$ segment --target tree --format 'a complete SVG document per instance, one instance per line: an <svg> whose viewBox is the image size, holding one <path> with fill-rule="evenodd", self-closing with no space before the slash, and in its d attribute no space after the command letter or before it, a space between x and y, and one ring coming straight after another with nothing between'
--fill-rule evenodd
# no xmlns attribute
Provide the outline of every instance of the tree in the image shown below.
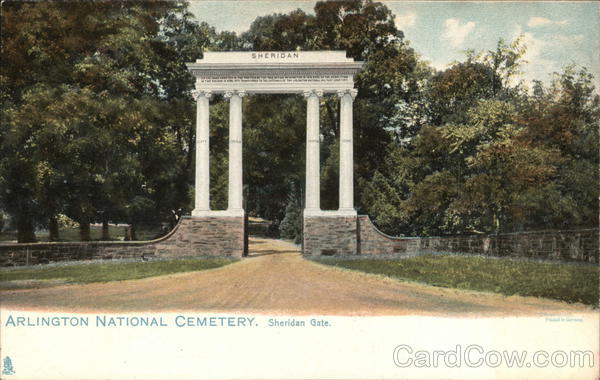
<svg viewBox="0 0 600 380"><path fill-rule="evenodd" d="M530 216L530 223L550 225L562 228L576 226L592 226L598 223L597 216L599 207L597 190L600 186L597 169L600 163L599 153L597 148L600 114L600 98L593 87L591 74L584 68L578 70L573 66L567 66L562 73L556 73L548 89L538 83L536 93L528 102L529 111L522 120L527 126L523 139L529 143L542 149L550 149L559 153L562 159L547 195L532 199L529 204L536 204L539 212Z"/></svg>
<svg viewBox="0 0 600 380"><path fill-rule="evenodd" d="M57 218L64 214L80 223L82 239L89 239L90 222L126 221L132 225L133 236L138 225L161 222L174 225L178 216L191 210L195 160L195 106L189 93L195 84L184 63L201 58L204 50L346 50L349 57L366 62L356 79L358 95L354 103L355 174L358 211L371 214L376 224L387 232L397 234L439 234L473 232L499 232L535 228L597 225L599 97L595 95L591 73L569 66L546 87L537 81L530 95L517 80L525 49L521 37L508 44L501 39L494 49L478 53L469 50L464 61L438 72L419 59L385 5L369 0L316 2L314 16L300 10L258 17L246 33L217 32L208 24L195 22L184 2L73 2L3 3L2 32L0 163L0 211L8 213L19 229L19 242L35 241L35 227L48 225L53 240L58 240ZM252 96L244 99L245 183L249 184L248 212L283 223L282 232L298 237L299 198L294 189L302 188L304 172L305 101L297 96ZM337 208L339 153L339 98L330 93L321 100L321 150L322 208ZM211 105L211 207L225 209L227 197L228 103L217 94Z"/></svg>
<svg viewBox="0 0 600 380"><path fill-rule="evenodd" d="M466 59L424 81L425 106L428 116L412 138L392 142L386 151L386 157L377 174L360 186L367 191L362 196L363 207L374 217L375 223L389 233L402 234L495 233L531 229L561 228L597 225L598 154L597 149L598 129L599 100L594 91L589 73L569 67L546 88L539 82L535 84L533 92L530 96L516 80L525 50L519 37L509 45L500 39L495 50L480 53L468 52Z"/></svg>
<svg viewBox="0 0 600 380"><path fill-rule="evenodd" d="M89 223L93 221L124 220L136 223L167 219L173 221L176 213L189 202L188 192L193 150L192 107L189 91L194 83L184 64L187 55L197 55L204 45L214 42L214 29L192 22L185 5L178 2L159 2L140 5L124 2L101 3L83 2L72 3L46 2L42 3L6 3L3 14L2 117L2 156L0 166L2 208L15 215L21 230L19 241L32 240L36 220L47 219L52 228L58 212L65 212L80 223L82 239L89 239ZM27 51L19 47L24 43L32 47ZM166 64L173 57L176 64ZM29 152L21 148L30 144Z"/></svg>
<svg viewBox="0 0 600 380"><path fill-rule="evenodd" d="M257 18L247 33L242 34L245 47L254 50L318 50L322 49L345 50L350 58L366 61L365 69L355 78L359 93L354 104L355 155L362 158L356 164L355 176L359 185L358 179L371 177L383 160L387 144L395 137L388 132L393 129L398 137L403 138L414 132L425 121L419 106L407 106L421 96L417 90L430 72L424 65L419 63L416 55L405 40L403 33L396 28L393 15L387 7L380 3L368 0L354 1L316 2L314 17L298 10L285 15L277 14ZM338 208L337 199L338 173L339 99L334 95L327 95L322 99L321 126L322 141L321 148L322 178L322 207L326 209ZM294 118L304 120L303 109L295 108L299 111ZM412 108L412 114L409 118L402 112ZM299 139L293 146L302 145L302 137L298 135Z"/></svg>
<svg viewBox="0 0 600 380"><path fill-rule="evenodd" d="M298 198L298 195L293 189L288 199L285 209L285 215L279 226L280 235L282 238L291 239L297 244L301 243L302 233L302 218L301 203Z"/></svg>

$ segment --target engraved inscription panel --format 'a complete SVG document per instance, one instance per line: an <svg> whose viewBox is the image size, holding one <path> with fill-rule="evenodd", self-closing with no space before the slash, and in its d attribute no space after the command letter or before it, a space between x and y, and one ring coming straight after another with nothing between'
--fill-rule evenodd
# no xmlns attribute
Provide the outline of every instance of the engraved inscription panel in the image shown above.
<svg viewBox="0 0 600 380"><path fill-rule="evenodd" d="M344 82L352 79L352 76L346 75L302 75L293 76L289 75L283 76L274 75L254 76L246 75L242 76L238 75L217 75L213 76L201 76L197 78L200 83L281 83L321 83L325 82L329 83L334 82Z"/></svg>

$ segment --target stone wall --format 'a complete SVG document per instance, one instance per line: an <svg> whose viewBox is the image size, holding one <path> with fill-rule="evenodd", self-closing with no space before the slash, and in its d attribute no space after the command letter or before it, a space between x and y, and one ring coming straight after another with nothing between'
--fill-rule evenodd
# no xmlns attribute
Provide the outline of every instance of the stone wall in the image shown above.
<svg viewBox="0 0 600 380"><path fill-rule="evenodd" d="M453 252L477 254L502 257L525 257L535 259L573 261L599 263L599 229L583 229L582 230L560 231L550 231L528 232L481 236L437 237L421 238L421 251L426 252Z"/></svg>
<svg viewBox="0 0 600 380"><path fill-rule="evenodd" d="M244 217L194 217L192 218L187 218L185 223L182 223L178 232L156 245L156 250L157 256L164 257L209 256L223 256L242 257L244 246Z"/></svg>
<svg viewBox="0 0 600 380"><path fill-rule="evenodd" d="M413 254L418 252L420 248L420 239L416 238L406 238L389 236L378 230L373 224L368 215L358 215L358 243L359 249L358 253L362 255L396 255Z"/></svg>
<svg viewBox="0 0 600 380"><path fill-rule="evenodd" d="M535 259L589 262L598 263L600 254L599 241L599 229L586 229L566 231L548 231L511 233L507 234L412 238L394 237L384 234L373 225L368 216L360 215L358 219L359 229L359 252L363 255L406 255L428 253L463 253L502 257L523 257Z"/></svg>
<svg viewBox="0 0 600 380"><path fill-rule="evenodd" d="M356 254L357 250L357 220L355 216L335 216L316 216L304 217L304 228L303 232L304 242L304 254L313 256L350 255Z"/></svg>
<svg viewBox="0 0 600 380"><path fill-rule="evenodd" d="M164 237L150 241L120 242L61 242L14 244L6 244L0 245L0 266L17 266L41 264L64 261L85 260L106 260L127 258L215 256L226 256L241 257L243 252L243 217L182 217L176 227Z"/></svg>
<svg viewBox="0 0 600 380"><path fill-rule="evenodd" d="M599 229L564 231L528 232L511 234L413 238L388 236L377 229L367 216L342 216L328 215L304 217L304 254L314 256L353 255L399 257L427 253L461 253L505 257L524 257L536 259L577 261L599 263ZM213 216L209 217L183 217L174 229L164 237L152 241L134 242L93 242L10 244L0 245L0 266L19 266L78 260L106 260L128 258L216 256L242 257L244 248L244 217Z"/></svg>

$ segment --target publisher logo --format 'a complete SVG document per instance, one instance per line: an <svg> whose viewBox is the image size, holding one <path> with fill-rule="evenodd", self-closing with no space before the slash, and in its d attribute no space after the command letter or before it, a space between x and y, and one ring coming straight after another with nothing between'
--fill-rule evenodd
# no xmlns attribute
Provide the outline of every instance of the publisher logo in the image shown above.
<svg viewBox="0 0 600 380"><path fill-rule="evenodd" d="M8 356L6 356L3 360L3 367L2 374L5 375L11 375L15 374L11 358Z"/></svg>

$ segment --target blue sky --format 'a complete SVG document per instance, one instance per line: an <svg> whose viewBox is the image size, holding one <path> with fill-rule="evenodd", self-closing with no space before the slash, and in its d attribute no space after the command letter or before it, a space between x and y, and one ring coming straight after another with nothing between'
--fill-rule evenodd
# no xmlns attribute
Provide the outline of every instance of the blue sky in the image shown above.
<svg viewBox="0 0 600 380"><path fill-rule="evenodd" d="M485 50L494 49L499 37L509 41L522 34L528 50L525 58L529 63L522 68L524 80L540 79L548 82L551 72L561 71L564 66L573 63L587 67L594 73L597 91L600 86L600 2L475 2L387 1L381 1L388 6L396 16L396 23L419 54L437 68L442 69L454 60L462 60L466 49ZM298 8L312 14L315 1L231 0L214 1L213 0L190 1L190 9L199 20L208 22L218 30L228 30L240 33L248 29L251 23L257 16L275 13L285 13Z"/></svg>

